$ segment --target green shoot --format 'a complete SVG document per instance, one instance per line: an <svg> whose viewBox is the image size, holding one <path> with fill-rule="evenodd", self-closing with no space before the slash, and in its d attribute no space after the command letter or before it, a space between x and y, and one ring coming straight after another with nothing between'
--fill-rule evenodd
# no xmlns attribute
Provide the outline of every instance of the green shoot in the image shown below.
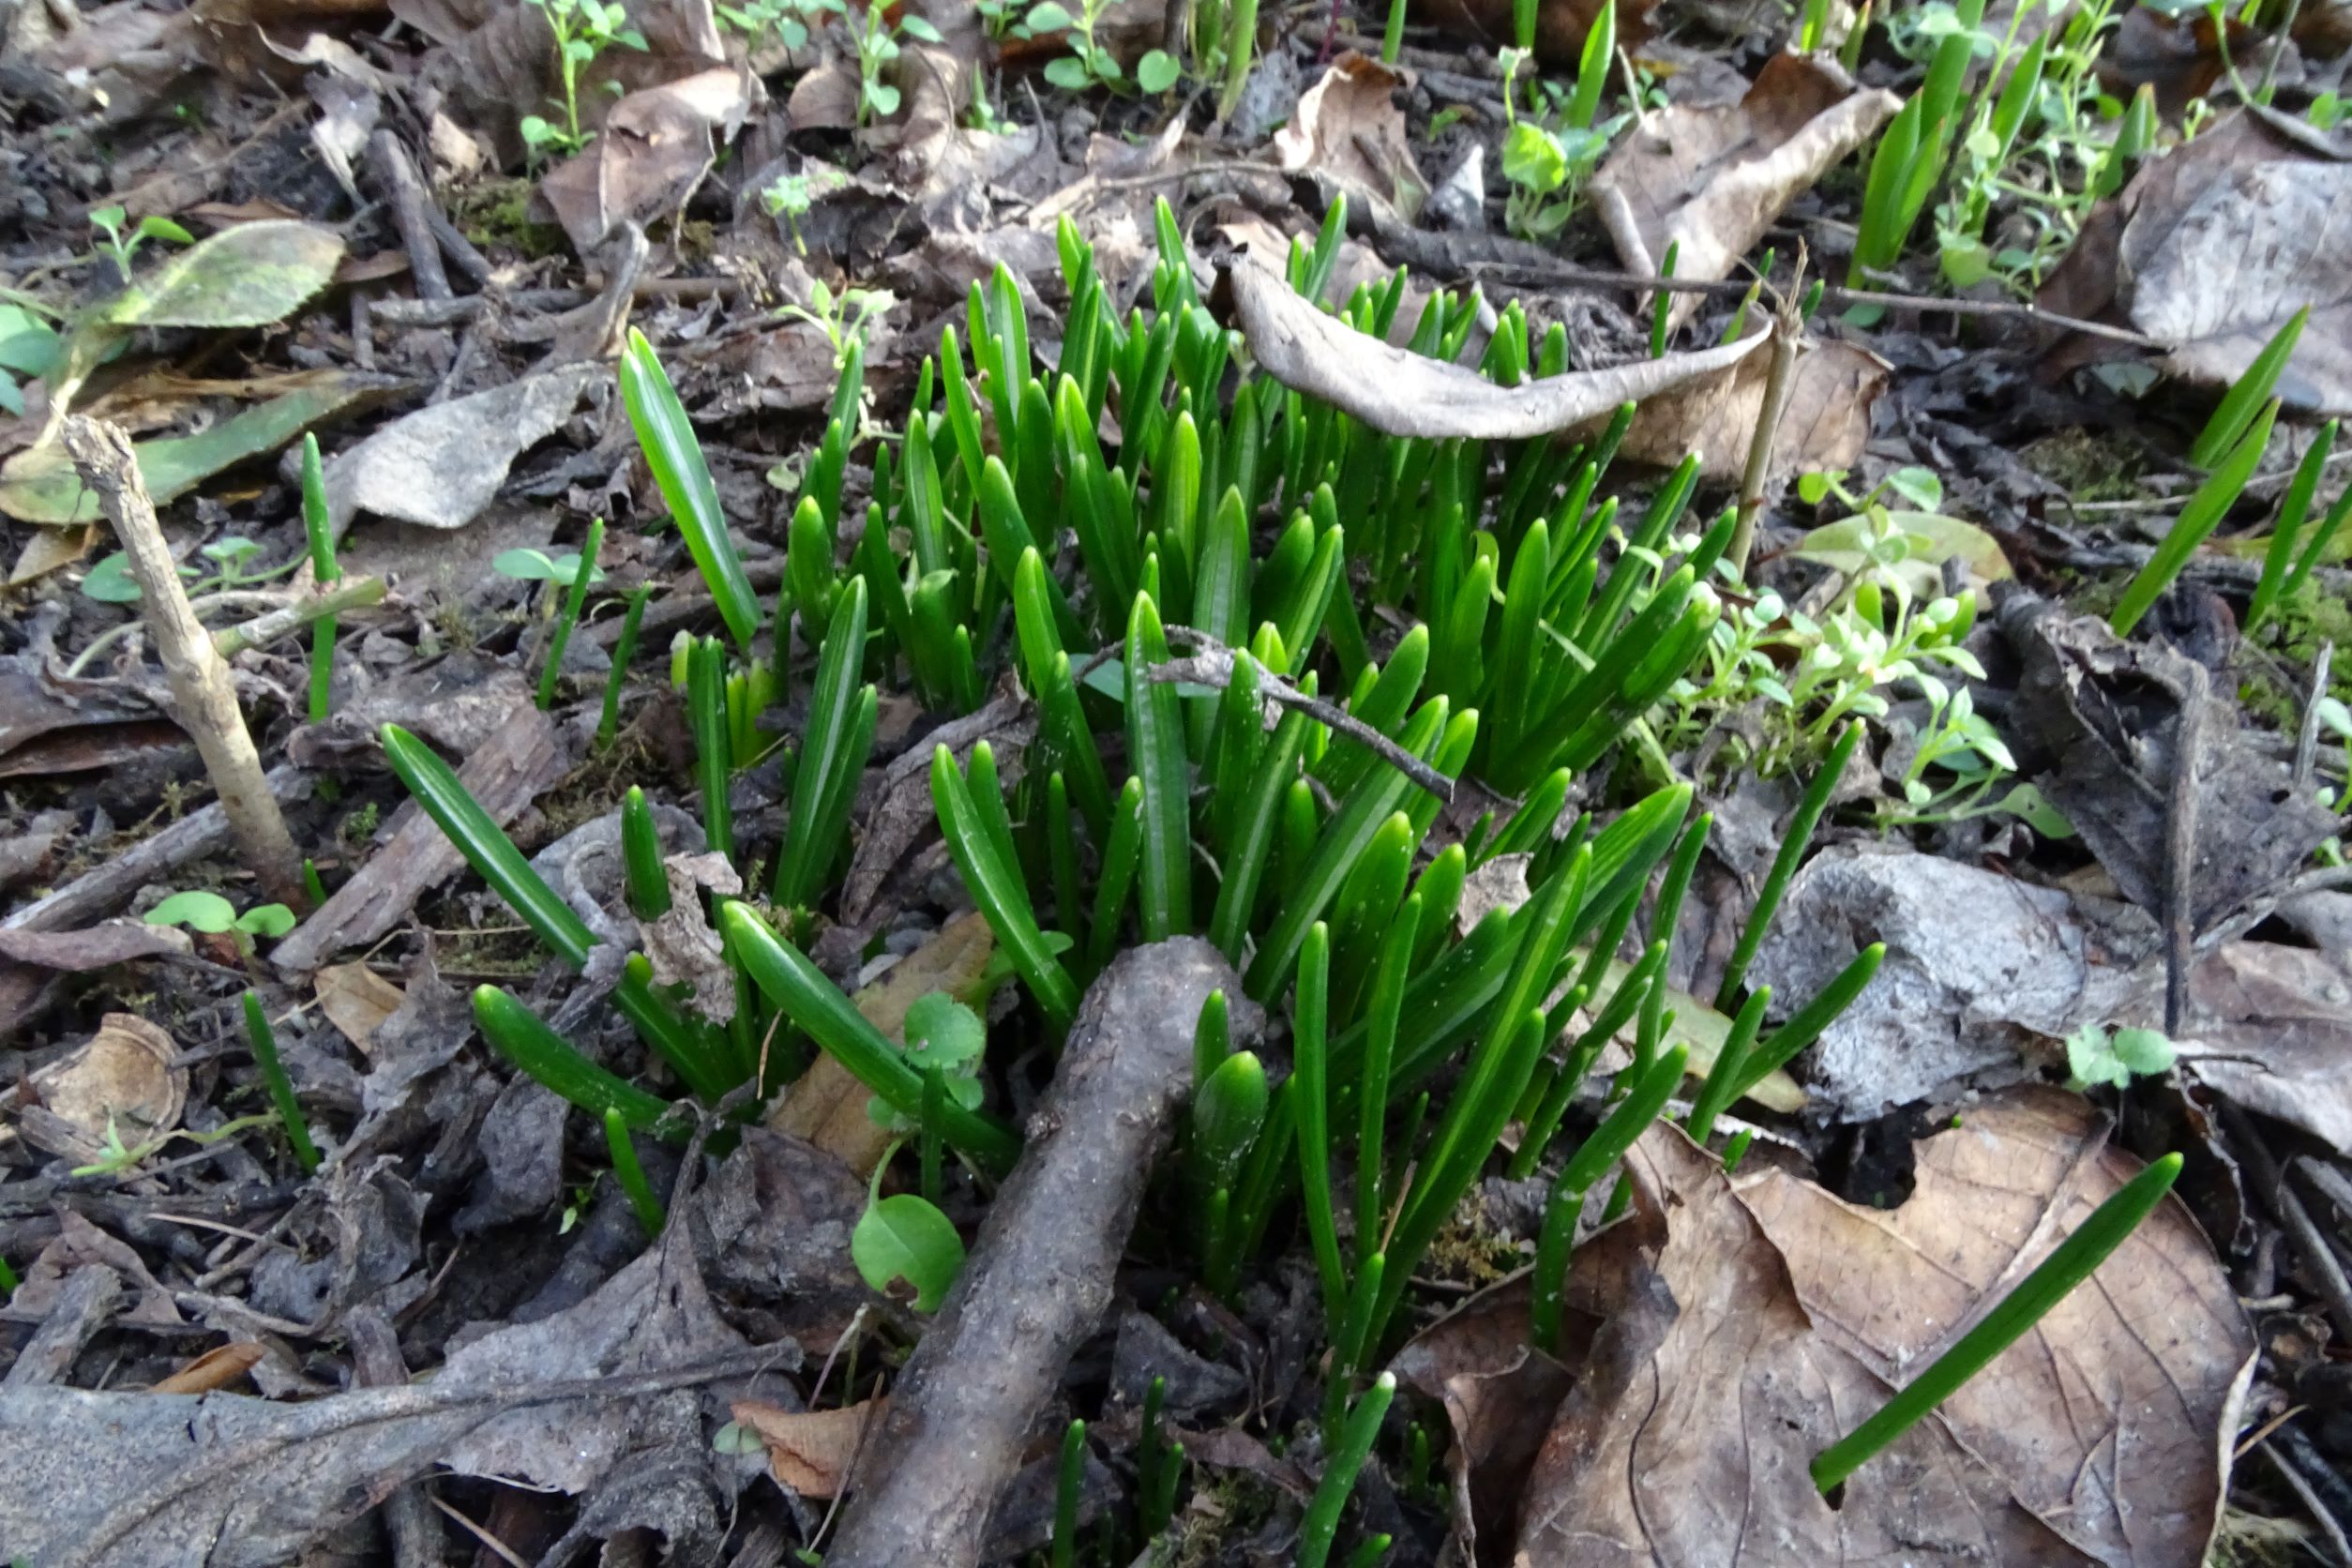
<svg viewBox="0 0 2352 1568"><path fill-rule="evenodd" d="M2133 580L2109 619L2111 628L2118 637L2126 637L2185 568L2194 551L2213 531L2241 493L2266 452L2280 402L2272 400L2192 496L2148 560Z"/></svg>
<svg viewBox="0 0 2352 1568"><path fill-rule="evenodd" d="M1326 1460L1324 1472L1308 1504L1302 1527L1296 1562L1299 1568L1326 1568L1344 1507L1395 1395L1395 1375L1384 1371L1356 1402Z"/></svg>
<svg viewBox="0 0 2352 1568"><path fill-rule="evenodd" d="M294 1090L280 1060L274 1034L258 995L249 988L243 995L243 1012L250 1048L279 1118L286 1131L296 1160L307 1173L317 1170L321 1156L310 1136Z"/></svg>
<svg viewBox="0 0 2352 1568"><path fill-rule="evenodd" d="M591 1061L511 994L486 984L474 991L474 1012L484 1039L512 1064L565 1100L601 1119L615 1114L630 1128L643 1130L665 1129L664 1136L683 1137L683 1131L665 1122L670 1103L618 1078Z"/></svg>
<svg viewBox="0 0 2352 1568"><path fill-rule="evenodd" d="M614 43L641 53L648 50L646 39L637 29L624 26L627 19L618 0L525 0L542 12L553 35L563 94L564 123L559 126L538 114L524 115L518 128L526 145L535 156L544 149L565 155L580 152L595 135L581 128L579 105L578 72Z"/></svg>
<svg viewBox="0 0 2352 1568"><path fill-rule="evenodd" d="M611 665L603 698L601 715L595 740L595 748L600 752L610 749L617 734L621 701L628 669L634 660L644 608L653 591L648 585L630 594L621 631L613 647Z"/></svg>
<svg viewBox="0 0 2352 1568"><path fill-rule="evenodd" d="M315 581L323 588L340 580L342 575L337 557L324 487L319 448L315 435L306 432L303 445L301 477L303 517ZM337 629L337 618L329 613L313 622L309 711L310 723L323 722L331 713L333 660Z"/></svg>
<svg viewBox="0 0 2352 1568"><path fill-rule="evenodd" d="M1718 1012L1733 1013L1740 1004L1747 972L1817 826L1862 737L1863 726L1857 720L1847 726L1807 787L1728 961L1714 1002Z"/></svg>
<svg viewBox="0 0 2352 1568"><path fill-rule="evenodd" d="M642 1229L649 1237L659 1237L666 1227L666 1209L650 1185L631 1140L629 1124L626 1116L619 1108L608 1107L603 1112L602 1123L615 1180L627 1197Z"/></svg>
<svg viewBox="0 0 2352 1568"><path fill-rule="evenodd" d="M1076 1563L1079 1501L1084 1472L1087 1427L1085 1421L1074 1419L1065 1429L1057 1477L1055 1518L1050 1553L1051 1568L1073 1568Z"/></svg>
<svg viewBox="0 0 2352 1568"><path fill-rule="evenodd" d="M2339 421L2329 420L2315 433L2282 501L2255 591L2250 599L2244 625L2248 635L2257 629L2283 595L2291 595L2318 560L2318 556L2352 502L2341 502L2312 538L2299 563L2294 547L2311 509L2338 433Z"/></svg>
<svg viewBox="0 0 2352 1568"><path fill-rule="evenodd" d="M1688 1048L1678 1046L1661 1054L1565 1166L1550 1190L1538 1242L1530 1312L1530 1334L1537 1349L1558 1354L1563 1287L1576 1227L1590 1191L1657 1119L1684 1075Z"/></svg>
<svg viewBox="0 0 2352 1568"><path fill-rule="evenodd" d="M2242 438L2271 396L2296 347L2311 310L2308 305L2287 320L2232 384L2190 449L2188 460L2196 468L2213 470L2239 448Z"/></svg>
<svg viewBox="0 0 2352 1568"><path fill-rule="evenodd" d="M2028 1331L2097 1270L2161 1203L2181 1170L2181 1154L2165 1154L2121 1186L1981 1320L1859 1427L1818 1455L1810 1466L1817 1488L1829 1493L1947 1399L2003 1350Z"/></svg>
<svg viewBox="0 0 2352 1568"><path fill-rule="evenodd" d="M640 921L655 921L670 912L671 901L657 827L641 789L632 785L625 795L621 815L622 842L626 906Z"/></svg>
<svg viewBox="0 0 2352 1568"><path fill-rule="evenodd" d="M626 408L649 468L738 649L748 656L762 615L740 557L730 535L715 485L685 410L648 340L633 327L620 363L619 383Z"/></svg>
<svg viewBox="0 0 2352 1568"><path fill-rule="evenodd" d="M536 693L537 705L544 711L552 708L564 656L583 608L590 580L597 574L597 562L605 528L604 519L593 520L566 596L547 643L542 671Z"/></svg>

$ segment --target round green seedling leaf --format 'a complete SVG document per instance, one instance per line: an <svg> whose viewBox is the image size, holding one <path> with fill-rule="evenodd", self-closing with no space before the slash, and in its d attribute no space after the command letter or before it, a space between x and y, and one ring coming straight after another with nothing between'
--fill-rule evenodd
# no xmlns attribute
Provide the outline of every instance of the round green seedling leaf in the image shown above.
<svg viewBox="0 0 2352 1568"><path fill-rule="evenodd" d="M983 1052L986 1043L985 1027L978 1015L945 992L934 990L912 1003L905 1016L903 1032L908 1061L920 1071L932 1068L951 1074L962 1071Z"/></svg>
<svg viewBox="0 0 2352 1568"><path fill-rule="evenodd" d="M914 1310L935 1312L961 1269L966 1250L952 1222L935 1206L916 1194L897 1194L870 1205L853 1229L851 1243L852 1258L869 1287L885 1291L896 1279L906 1279L915 1289Z"/></svg>
<svg viewBox="0 0 2352 1568"><path fill-rule="evenodd" d="M83 582L82 591L85 596L101 603L136 603L141 597L141 588L131 573L127 554L118 551L103 558L93 566Z"/></svg>
<svg viewBox="0 0 2352 1568"><path fill-rule="evenodd" d="M146 923L163 926L180 926L209 934L222 933L234 928L237 919L235 910L225 897L206 890L189 890L167 897L145 914Z"/></svg>
<svg viewBox="0 0 2352 1568"><path fill-rule="evenodd" d="M1044 74L1049 83L1071 91L1084 91L1093 84L1093 76L1086 64L1076 56L1063 56L1051 61L1046 66Z"/></svg>
<svg viewBox="0 0 2352 1568"><path fill-rule="evenodd" d="M270 903L252 908L235 920L235 927L249 934L275 939L291 931L298 921L289 907L281 903Z"/></svg>
<svg viewBox="0 0 2352 1568"><path fill-rule="evenodd" d="M1165 50L1153 50L1145 54L1137 65L1137 82L1145 92L1154 95L1164 93L1175 85L1181 74L1177 61Z"/></svg>
<svg viewBox="0 0 2352 1568"><path fill-rule="evenodd" d="M521 580L558 580L558 569L555 562L544 552L535 549L519 548L501 552L492 561L492 569L502 575Z"/></svg>
<svg viewBox="0 0 2352 1568"><path fill-rule="evenodd" d="M1043 0L1029 10L1025 23L1033 33L1066 31L1074 25L1073 19L1065 8L1055 0Z"/></svg>

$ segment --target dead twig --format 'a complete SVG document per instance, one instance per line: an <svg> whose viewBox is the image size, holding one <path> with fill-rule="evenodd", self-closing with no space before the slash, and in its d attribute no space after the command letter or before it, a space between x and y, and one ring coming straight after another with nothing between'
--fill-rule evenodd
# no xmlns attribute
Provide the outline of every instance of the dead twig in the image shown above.
<svg viewBox="0 0 2352 1568"><path fill-rule="evenodd" d="M1753 547L1755 529L1770 474L1778 428L1786 410L1793 383L1793 369L1800 351L1803 322L1794 298L1785 295L1779 300L1766 388L1741 479L1736 528L1726 555L1735 574L1743 580ZM1801 247L1792 293L1801 293L1806 262Z"/></svg>
<svg viewBox="0 0 2352 1568"><path fill-rule="evenodd" d="M1332 703L1298 690L1278 674L1260 666L1259 678L1261 700L1304 714L1364 746L1424 791L1449 805L1454 799L1455 783L1381 732ZM1157 664L1147 673L1153 682L1184 682L1224 689L1231 684L1235 651L1191 628L1170 625L1164 631L1169 642L1198 650L1192 656Z"/></svg>
<svg viewBox="0 0 2352 1568"><path fill-rule="evenodd" d="M2190 660L2175 737L2164 848L2165 1033L2178 1039L2187 1012L2195 932L2193 907L2193 886L2197 832L2197 776L2209 682L2204 667Z"/></svg>
<svg viewBox="0 0 2352 1568"><path fill-rule="evenodd" d="M2310 693L2304 705L2297 738L2292 773L2293 786L2299 792L2310 790L2315 773L2319 734L2319 703L2329 694L2333 650L2333 641L2323 641L2314 660Z"/></svg>
<svg viewBox="0 0 2352 1568"><path fill-rule="evenodd" d="M1128 949L1089 990L1045 1104L1030 1122L1028 1146L991 1207L968 1263L899 1378L865 1469L875 1479L850 1502L825 1560L831 1568L967 1568L979 1560L998 1493L1019 1468L1031 1426L1059 1386L1067 1362L1110 1304L1114 1274L1153 1163L1168 1142L1189 1079L1194 1021L1212 988L1241 996L1237 976L1212 946L1194 937Z"/></svg>
<svg viewBox="0 0 2352 1568"><path fill-rule="evenodd" d="M420 299L445 300L453 295L443 266L440 247L430 221L435 207L404 147L389 129L377 129L369 141L369 163L390 204L411 266L412 278Z"/></svg>
<svg viewBox="0 0 2352 1568"><path fill-rule="evenodd" d="M2026 320L2154 351L2168 351L2173 345L2148 336L2102 323L2057 314L2027 302L1922 296L1832 286L1824 288L1824 307L1869 306L1963 317ZM1688 279L1577 267L1564 263L1517 259L1478 264L1474 269L1500 279L1540 286L1566 285L1589 288L1695 294L1729 298L1743 297L1751 284L1736 279L1715 280Z"/></svg>
<svg viewBox="0 0 2352 1568"><path fill-rule="evenodd" d="M155 639L169 681L180 724L191 733L234 836L265 891L272 898L300 910L309 907L300 872L301 861L244 723L228 667L192 609L143 484L128 438L118 427L75 415L63 426L64 445L117 535L142 589L141 611Z"/></svg>

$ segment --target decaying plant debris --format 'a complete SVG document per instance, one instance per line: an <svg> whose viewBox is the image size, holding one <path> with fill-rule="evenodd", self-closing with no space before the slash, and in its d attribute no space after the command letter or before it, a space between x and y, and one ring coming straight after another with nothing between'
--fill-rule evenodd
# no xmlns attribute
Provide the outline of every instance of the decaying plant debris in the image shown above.
<svg viewBox="0 0 2352 1568"><path fill-rule="evenodd" d="M754 0L361 0L331 8L52 0L0 12L0 1550L18 1563L1376 1564L2352 1562L2352 1096L2350 636L2352 280L2343 258L2352 9L2334 0L2231 7L1576 0L1303 7Z"/></svg>

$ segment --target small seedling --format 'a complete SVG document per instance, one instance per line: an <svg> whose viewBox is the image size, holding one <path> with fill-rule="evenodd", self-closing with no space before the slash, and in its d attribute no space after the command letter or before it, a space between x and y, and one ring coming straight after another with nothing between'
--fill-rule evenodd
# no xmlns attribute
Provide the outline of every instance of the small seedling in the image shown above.
<svg viewBox="0 0 2352 1568"><path fill-rule="evenodd" d="M90 211L89 223L102 235L98 248L113 264L122 283L131 281L133 258L145 241L158 240L183 246L194 244L194 237L185 227L160 215L144 215L126 234L127 212L122 205L109 205Z"/></svg>
<svg viewBox="0 0 2352 1568"><path fill-rule="evenodd" d="M561 611L548 639L536 697L537 704L543 711L552 708L564 656L573 630L581 614L590 582L603 575L596 564L606 526L603 518L593 520L580 555L571 558L573 564Z"/></svg>
<svg viewBox="0 0 2352 1568"><path fill-rule="evenodd" d="M1075 15L1059 0L1042 0L1026 13L1024 24L1033 35L1058 32L1066 34L1072 53L1048 62L1044 70L1048 81L1069 91L1083 92L1098 84L1118 89L1125 84L1124 71L1114 54L1096 40L1096 31L1109 8L1107 0L1085 0ZM1153 49L1137 63L1136 84L1148 94L1160 94L1172 87L1182 72L1178 62L1164 50Z"/></svg>
<svg viewBox="0 0 2352 1568"><path fill-rule="evenodd" d="M240 915L227 898L207 890L195 889L173 894L159 902L143 916L147 924L178 926L205 934L234 934L241 951L251 953L253 937L278 938L292 930L297 920L289 907L276 902L256 906Z"/></svg>
<svg viewBox="0 0 2352 1568"><path fill-rule="evenodd" d="M1530 58L1521 49L1502 52L1503 97L1507 124L1501 152L1501 168L1511 187L1506 196L1505 225L1519 237L1540 242L1555 234L1568 222L1582 187L1631 115L1621 113L1598 122L1598 106L1614 56L1595 50L1611 31L1612 0L1590 32L1574 93L1563 100L1556 90L1535 79L1533 95L1549 98L1560 111L1557 126L1533 107L1524 117L1518 111L1514 88Z"/></svg>
<svg viewBox="0 0 2352 1568"><path fill-rule="evenodd" d="M653 592L651 585L639 588L630 595L620 633L615 641L604 694L600 717L594 746L599 752L610 749L617 733L622 696L628 670L635 656L644 609Z"/></svg>
<svg viewBox="0 0 2352 1568"><path fill-rule="evenodd" d="M903 1193L882 1198L878 1189L889 1160L879 1162L869 1185L867 1206L852 1231L852 1258L867 1285L883 1291L901 1278L913 1288L912 1308L921 1313L936 1312L964 1265L965 1246L954 1225L938 1207L918 1194Z"/></svg>
<svg viewBox="0 0 2352 1568"><path fill-rule="evenodd" d="M2126 1089L2133 1078L2158 1076L2169 1071L2178 1057L2174 1043L2159 1030L2125 1027L2111 1032L2096 1024L2084 1026L2066 1040L2071 1088L2078 1092L2097 1084Z"/></svg>
<svg viewBox="0 0 2352 1568"><path fill-rule="evenodd" d="M525 115L518 126L527 148L536 157L549 152L566 156L581 150L595 134L581 129L579 103L578 79L580 71L614 44L641 53L649 48L641 32L626 25L627 18L618 0L524 0L543 13L550 28L556 47L562 90L563 123L559 125L538 114ZM619 83L607 84L617 94Z"/></svg>
<svg viewBox="0 0 2352 1568"><path fill-rule="evenodd" d="M2178 1153L2164 1155L2119 1188L1979 1322L1860 1426L1814 1459L1810 1473L1817 1488L1828 1494L1937 1407L2002 1351L2041 1320L2119 1247L2168 1194L2184 1162Z"/></svg>
<svg viewBox="0 0 2352 1568"><path fill-rule="evenodd" d="M887 118L897 113L901 104L901 89L882 79L902 52L898 38L901 34L936 45L943 40L934 25L910 8L902 10L894 24L889 7L879 0L869 0L863 25L853 31L853 39L862 84L855 117L862 128L873 114Z"/></svg>
<svg viewBox="0 0 2352 1568"><path fill-rule="evenodd" d="M1058 1470L1054 1525L1050 1552L1050 1568L1073 1568L1077 1560L1079 1501L1084 1472L1087 1427L1084 1421L1074 1419L1065 1430Z"/></svg>

